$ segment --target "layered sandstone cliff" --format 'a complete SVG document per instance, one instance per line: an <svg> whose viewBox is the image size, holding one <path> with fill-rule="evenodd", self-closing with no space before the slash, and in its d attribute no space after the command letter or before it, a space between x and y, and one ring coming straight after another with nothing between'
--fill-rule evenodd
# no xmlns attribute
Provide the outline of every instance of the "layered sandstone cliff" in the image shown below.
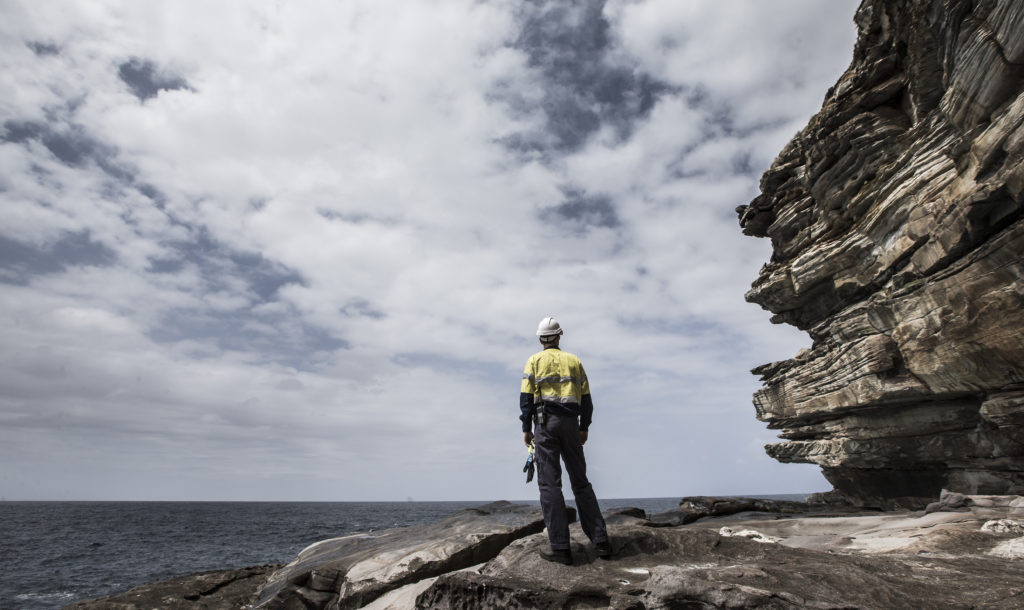
<svg viewBox="0 0 1024 610"><path fill-rule="evenodd" d="M765 448L778 461L816 463L839 493L864 506L916 505L938 496L941 487L966 493L1024 493L1024 4L1015 0L865 0L856 14L859 36L851 66L827 94L823 108L782 151L761 180L761 195L737 211L745 234L771 238L773 252L746 298L774 313L773 321L808 330L814 344L791 359L756 368L765 385L753 398L758 416L786 440Z"/></svg>

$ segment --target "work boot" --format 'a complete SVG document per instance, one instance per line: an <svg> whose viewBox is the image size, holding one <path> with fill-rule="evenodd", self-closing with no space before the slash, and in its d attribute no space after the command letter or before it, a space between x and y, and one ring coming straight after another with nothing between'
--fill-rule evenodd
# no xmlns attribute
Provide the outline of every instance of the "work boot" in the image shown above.
<svg viewBox="0 0 1024 610"><path fill-rule="evenodd" d="M596 551L598 557L606 560L611 558L612 553L612 549L609 541L595 543L595 547Z"/></svg>
<svg viewBox="0 0 1024 610"><path fill-rule="evenodd" d="M541 548L538 552L541 557L545 560L566 565L572 565L573 561L570 549L555 549Z"/></svg>

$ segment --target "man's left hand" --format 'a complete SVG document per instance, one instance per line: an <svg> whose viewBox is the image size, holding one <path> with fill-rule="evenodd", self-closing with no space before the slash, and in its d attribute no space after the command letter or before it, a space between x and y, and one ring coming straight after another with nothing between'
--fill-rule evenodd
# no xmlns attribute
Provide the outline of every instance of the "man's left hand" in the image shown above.
<svg viewBox="0 0 1024 610"><path fill-rule="evenodd" d="M586 430L580 430L579 432L581 445L583 445L587 442L588 438L588 431Z"/></svg>

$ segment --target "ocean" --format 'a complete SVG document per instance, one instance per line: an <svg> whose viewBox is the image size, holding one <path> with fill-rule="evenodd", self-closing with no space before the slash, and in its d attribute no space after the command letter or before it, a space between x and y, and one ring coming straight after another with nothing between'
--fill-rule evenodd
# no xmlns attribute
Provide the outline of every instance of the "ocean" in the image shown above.
<svg viewBox="0 0 1024 610"><path fill-rule="evenodd" d="M487 503L483 501L421 502L66 502L0 502L0 610L38 610L59 608L75 601L120 593L138 585L198 572L289 562L304 548L317 541L350 533L430 523L457 511ZM599 500L603 510L626 506L641 507L650 514L675 509L680 498L659 498ZM802 500L802 495L760 496Z"/></svg>

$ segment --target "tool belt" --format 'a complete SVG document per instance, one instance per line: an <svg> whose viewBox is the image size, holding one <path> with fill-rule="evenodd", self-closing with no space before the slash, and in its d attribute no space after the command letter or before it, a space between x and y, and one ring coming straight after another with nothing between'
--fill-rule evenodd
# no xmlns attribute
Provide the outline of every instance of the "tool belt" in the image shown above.
<svg viewBox="0 0 1024 610"><path fill-rule="evenodd" d="M533 418L535 423L542 426L546 424L548 414L543 403L537 403L535 406L535 410Z"/></svg>

